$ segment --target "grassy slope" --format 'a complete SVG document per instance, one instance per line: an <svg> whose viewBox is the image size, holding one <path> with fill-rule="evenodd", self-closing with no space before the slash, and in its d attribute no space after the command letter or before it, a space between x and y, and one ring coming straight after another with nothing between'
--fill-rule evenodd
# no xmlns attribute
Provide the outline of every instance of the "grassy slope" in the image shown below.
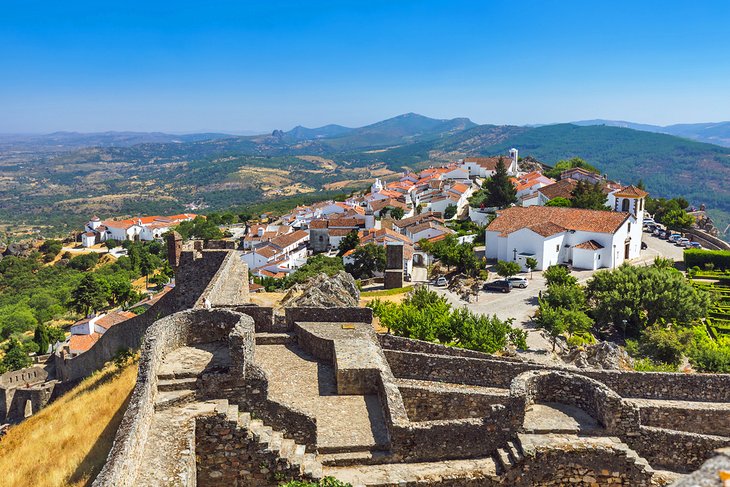
<svg viewBox="0 0 730 487"><path fill-rule="evenodd" d="M0 470L3 474L1 484L18 487L73 486L89 485L103 464L110 449L118 426L121 420L136 379L137 365L118 371L113 367L109 367L93 375L47 407L24 422L11 428L0 441Z"/></svg>

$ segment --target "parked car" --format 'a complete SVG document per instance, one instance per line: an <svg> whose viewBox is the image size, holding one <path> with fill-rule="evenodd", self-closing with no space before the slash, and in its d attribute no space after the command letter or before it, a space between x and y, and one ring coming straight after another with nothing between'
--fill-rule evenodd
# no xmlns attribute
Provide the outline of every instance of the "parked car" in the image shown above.
<svg viewBox="0 0 730 487"><path fill-rule="evenodd" d="M665 232L665 229L659 225L656 225L655 229L653 231L653 235L656 236L661 236L659 235Z"/></svg>
<svg viewBox="0 0 730 487"><path fill-rule="evenodd" d="M642 240L641 245L641 250L646 250L648 247L648 245L644 242Z"/></svg>
<svg viewBox="0 0 730 487"><path fill-rule="evenodd" d="M681 238L682 238L681 234L675 233L674 233L670 235L667 240L670 242L675 243Z"/></svg>
<svg viewBox="0 0 730 487"><path fill-rule="evenodd" d="M525 288L528 286L528 282L527 278L518 276L512 276L507 279L513 288L514 287Z"/></svg>
<svg viewBox="0 0 730 487"><path fill-rule="evenodd" d="M511 291L512 285L508 280L499 280L487 283L483 286L484 290L492 291L496 291L504 293L507 293Z"/></svg>
<svg viewBox="0 0 730 487"><path fill-rule="evenodd" d="M654 224L656 223L653 218L644 218L643 223L644 226L651 225L649 224Z"/></svg>
<svg viewBox="0 0 730 487"><path fill-rule="evenodd" d="M700 243L698 242L690 242L689 247L690 248L698 249L702 249L702 247Z"/></svg>
<svg viewBox="0 0 730 487"><path fill-rule="evenodd" d="M411 282L411 275L408 273L404 273L404 281L407 282Z"/></svg>
<svg viewBox="0 0 730 487"><path fill-rule="evenodd" d="M680 237L682 238L677 239L675 243L675 245L683 247L687 246L690 242L688 238L684 237Z"/></svg>
<svg viewBox="0 0 730 487"><path fill-rule="evenodd" d="M664 230L659 233L658 237L664 240L667 240L671 234L672 233L666 230Z"/></svg>
<svg viewBox="0 0 730 487"><path fill-rule="evenodd" d="M652 233L656 230L657 226L657 225L653 223L644 226L645 231Z"/></svg>
<svg viewBox="0 0 730 487"><path fill-rule="evenodd" d="M434 285L443 287L448 285L448 282L446 278L442 276L439 277L433 281Z"/></svg>

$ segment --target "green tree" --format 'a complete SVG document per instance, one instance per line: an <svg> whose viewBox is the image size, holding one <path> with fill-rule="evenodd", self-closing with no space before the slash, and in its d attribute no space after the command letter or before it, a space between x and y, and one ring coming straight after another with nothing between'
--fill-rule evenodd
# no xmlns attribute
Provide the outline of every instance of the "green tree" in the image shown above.
<svg viewBox="0 0 730 487"><path fill-rule="evenodd" d="M147 288L149 284L149 276L157 267L153 257L150 253L145 251L141 253L140 263L139 268L140 272L145 278L145 287Z"/></svg>
<svg viewBox="0 0 730 487"><path fill-rule="evenodd" d="M598 169L588 163L584 160L578 157L575 157L571 159L558 161L553 168L545 172L545 175L551 178L559 178L563 171L574 168L581 168L594 173L601 173Z"/></svg>
<svg viewBox="0 0 730 487"><path fill-rule="evenodd" d="M603 190L603 185L600 183L596 183L592 184L586 181L579 181L571 193L572 197L572 205L574 208L609 211L611 209L606 206L606 195Z"/></svg>
<svg viewBox="0 0 730 487"><path fill-rule="evenodd" d="M341 271L345 270L342 259L338 257L329 257L324 254L318 254L310 258L305 264L290 275L282 283L282 287L291 287L292 285L304 282L310 278L321 273L325 273L330 277Z"/></svg>
<svg viewBox="0 0 730 487"><path fill-rule="evenodd" d="M563 316L562 310L550 307L546 302L540 300L538 311L536 315L536 321L540 327L546 330L551 338L552 347L552 351L555 351L556 344L559 337L565 334L567 330L567 325Z"/></svg>
<svg viewBox="0 0 730 487"><path fill-rule="evenodd" d="M405 210L403 208L399 207L394 207L389 212L391 217L396 220L399 220L403 218L405 214Z"/></svg>
<svg viewBox="0 0 730 487"><path fill-rule="evenodd" d="M574 204L569 199L562 197L556 197L546 203L545 206L552 207L570 207Z"/></svg>
<svg viewBox="0 0 730 487"><path fill-rule="evenodd" d="M501 261L501 260L496 263L495 269L498 275L505 278L513 276L519 273L521 269L520 265L516 262L510 261Z"/></svg>
<svg viewBox="0 0 730 487"><path fill-rule="evenodd" d="M10 371L19 370L28 367L33 363L22 345L18 340L12 339L8 345L5 355L2 360L1 364L3 369Z"/></svg>
<svg viewBox="0 0 730 487"><path fill-rule="evenodd" d="M372 243L367 244L359 247L352 253L353 262L345 266L346 270L357 279L372 278L375 272L384 272L386 263L386 250L384 246L377 245Z"/></svg>
<svg viewBox="0 0 730 487"><path fill-rule="evenodd" d="M487 196L485 202L486 206L505 207L517 202L516 190L508 174L501 156L497 163L495 173L492 177L488 179L484 185L484 190Z"/></svg>
<svg viewBox="0 0 730 487"><path fill-rule="evenodd" d="M62 242L58 240L45 240L41 245L39 250L44 254L43 258L44 262L50 262L54 260L57 255L61 252L62 248Z"/></svg>
<svg viewBox="0 0 730 487"><path fill-rule="evenodd" d="M86 274L79 284L72 293L72 297L71 304L72 308L78 312L88 316L90 312L102 309L106 303L106 294L104 289L98 278L93 274Z"/></svg>
<svg viewBox="0 0 730 487"><path fill-rule="evenodd" d="M530 277L533 278L532 274L534 270L538 267L539 263L538 262L535 258L529 257L525 259L525 265L530 271Z"/></svg>
<svg viewBox="0 0 730 487"><path fill-rule="evenodd" d="M683 210L679 209L670 210L670 211L662 217L661 221L670 229L674 230L678 230L691 227L695 221L694 217Z"/></svg>
<svg viewBox="0 0 730 487"><path fill-rule="evenodd" d="M185 239L194 239L211 240L223 238L223 232L217 227L222 223L219 215L215 214L210 214L207 219L201 216L197 216L194 220L182 222L174 229Z"/></svg>
<svg viewBox="0 0 730 487"><path fill-rule="evenodd" d="M562 308L568 310L573 310L578 311L586 309L586 299L584 291L580 286L569 284L554 284L549 286L546 292L542 293L542 298L547 304L553 308Z"/></svg>
<svg viewBox="0 0 730 487"><path fill-rule="evenodd" d="M546 284L549 286L556 285L577 285L577 279L573 276L571 274L570 270L564 266L558 265L551 265L543 272L543 276L546 280Z"/></svg>
<svg viewBox="0 0 730 487"><path fill-rule="evenodd" d="M448 205L445 210L444 213L444 219L450 219L456 215L458 209L456 205Z"/></svg>
<svg viewBox="0 0 730 487"><path fill-rule="evenodd" d="M587 284L586 295L591 313L598 324L612 324L635 336L643 329L661 322L678 324L689 324L705 316L710 303L710 296L706 291L696 288L677 270L652 267L636 267L625 264L615 270L597 272Z"/></svg>
<svg viewBox="0 0 730 487"><path fill-rule="evenodd" d="M37 326L38 322L31 308L25 303L19 303L4 306L0 308L0 328L3 338L7 338L14 334L22 333L33 330Z"/></svg>
<svg viewBox="0 0 730 487"><path fill-rule="evenodd" d="M338 257L343 255L350 250L355 249L360 243L359 234L357 230L351 230L340 242L338 248Z"/></svg>
<svg viewBox="0 0 730 487"><path fill-rule="evenodd" d="M40 323L36 328L34 335L34 342L38 344L39 352L40 354L44 354L47 352L49 345L49 340L48 329L44 323Z"/></svg>

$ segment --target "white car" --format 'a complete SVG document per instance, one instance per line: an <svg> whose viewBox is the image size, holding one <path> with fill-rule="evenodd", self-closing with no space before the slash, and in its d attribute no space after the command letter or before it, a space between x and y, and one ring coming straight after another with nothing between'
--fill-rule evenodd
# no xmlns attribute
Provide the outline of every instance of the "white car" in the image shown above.
<svg viewBox="0 0 730 487"><path fill-rule="evenodd" d="M527 278L523 277L515 276L513 276L506 279L511 283L512 287L525 288L528 286L528 282Z"/></svg>
<svg viewBox="0 0 730 487"><path fill-rule="evenodd" d="M442 286L440 287L447 286L448 282L446 278L442 276L435 279L434 284L437 286Z"/></svg>
<svg viewBox="0 0 730 487"><path fill-rule="evenodd" d="M675 245L682 247L684 247L689 246L690 240L687 238L683 237L676 240Z"/></svg>

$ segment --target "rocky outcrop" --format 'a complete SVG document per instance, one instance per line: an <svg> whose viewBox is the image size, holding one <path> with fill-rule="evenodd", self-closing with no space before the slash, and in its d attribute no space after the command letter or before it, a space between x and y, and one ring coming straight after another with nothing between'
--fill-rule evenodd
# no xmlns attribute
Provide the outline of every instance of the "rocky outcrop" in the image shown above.
<svg viewBox="0 0 730 487"><path fill-rule="evenodd" d="M592 368L608 370L633 370L633 362L631 358L623 348L616 344L611 342L600 342L594 345L573 349L566 354L563 358L566 362L580 368Z"/></svg>
<svg viewBox="0 0 730 487"><path fill-rule="evenodd" d="M359 303L360 293L352 276L343 270L331 277L324 273L318 275L301 284L294 285L286 294L280 303L283 308L298 307L330 308L335 307L357 307Z"/></svg>
<svg viewBox="0 0 730 487"><path fill-rule="evenodd" d="M8 256L13 256L25 258L29 257L35 249L35 241L31 240L26 240L18 242L9 244L5 250L4 249L3 255Z"/></svg>

